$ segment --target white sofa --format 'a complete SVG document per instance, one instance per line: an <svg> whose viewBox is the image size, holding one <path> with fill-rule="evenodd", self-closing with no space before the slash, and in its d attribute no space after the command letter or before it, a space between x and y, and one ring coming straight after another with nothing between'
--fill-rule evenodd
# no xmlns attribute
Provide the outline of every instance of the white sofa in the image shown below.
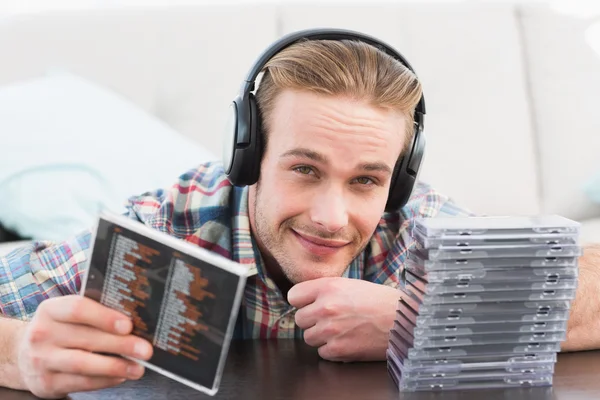
<svg viewBox="0 0 600 400"><path fill-rule="evenodd" d="M320 5L298 3L247 5L209 5L55 12L8 18L0 23L0 85L39 76L51 68L64 68L116 91L217 154L221 154L221 136L228 106L255 57L272 41L291 30L320 26L344 27L372 34L396 46L409 59L424 83L427 111L426 123L427 153L422 178L476 212L492 215L562 214L583 223L583 241L600 241L600 206L589 201L581 186L599 167L600 135L595 133L600 125L600 58L583 39L590 21L561 13L544 4L481 4L470 2L389 4L366 1L357 3Z"/></svg>

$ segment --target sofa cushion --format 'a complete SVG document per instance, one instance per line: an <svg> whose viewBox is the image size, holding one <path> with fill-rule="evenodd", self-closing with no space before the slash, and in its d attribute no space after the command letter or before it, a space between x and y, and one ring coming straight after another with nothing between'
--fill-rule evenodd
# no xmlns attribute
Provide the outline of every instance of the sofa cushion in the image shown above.
<svg viewBox="0 0 600 400"><path fill-rule="evenodd" d="M600 216L600 204L594 204L584 191L584 184L598 168L598 150L600 146L600 114L597 109L600 102L600 56L586 40L586 33L594 21L561 12L545 5L523 5L521 16L524 38L524 50L527 55L525 67L529 69L529 76L541 171L542 212L560 214L578 220Z"/></svg>
<svg viewBox="0 0 600 400"><path fill-rule="evenodd" d="M221 135L228 118L228 106L235 96L245 75L261 50L276 38L277 21L274 6L270 4L228 4L231 2L186 2L180 5L128 7L95 7L45 13L25 13L2 19L0 26L0 85L41 75L49 68L64 68L123 95L145 111L158 117L176 130L193 139L215 154L221 155L222 140L215 138Z"/></svg>
<svg viewBox="0 0 600 400"><path fill-rule="evenodd" d="M148 191L171 186L182 173L216 156L178 133L156 118L151 116L120 96L98 85L71 74L59 73L0 87L0 132L10 139L3 141L0 162L0 223L25 238L59 240L92 226L99 210L106 209L115 212L125 212L124 204L128 197Z"/></svg>
<svg viewBox="0 0 600 400"><path fill-rule="evenodd" d="M595 175L585 182L584 187L584 192L591 201L595 203L600 205L600 170Z"/></svg>

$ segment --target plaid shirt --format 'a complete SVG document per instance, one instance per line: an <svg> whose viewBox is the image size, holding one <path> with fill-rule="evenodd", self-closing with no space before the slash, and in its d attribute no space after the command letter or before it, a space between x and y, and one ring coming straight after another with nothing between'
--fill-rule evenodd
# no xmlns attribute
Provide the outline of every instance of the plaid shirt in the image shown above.
<svg viewBox="0 0 600 400"><path fill-rule="evenodd" d="M209 162L180 176L178 182L169 189L145 193L128 199L126 215L153 228L212 251L247 266L250 270L234 335L235 338L302 338L303 331L295 325L293 310L264 269L259 251L251 234L248 213L248 190L230 185L220 163ZM91 246L91 231L86 231L59 244L40 240L0 258L0 314L25 320L31 319L41 301L51 297L79 293ZM470 215L467 211L459 209L447 198L420 181L416 187L407 205L398 212L384 214L363 253L354 259L344 272L343 277L363 280L394 287L398 287L406 253L414 243L407 230L412 220L419 217Z"/></svg>

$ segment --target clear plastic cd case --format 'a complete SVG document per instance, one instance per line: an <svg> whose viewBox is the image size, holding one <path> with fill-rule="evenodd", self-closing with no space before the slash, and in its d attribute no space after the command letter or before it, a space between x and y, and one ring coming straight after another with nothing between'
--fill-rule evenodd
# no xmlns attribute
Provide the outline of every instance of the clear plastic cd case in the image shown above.
<svg viewBox="0 0 600 400"><path fill-rule="evenodd" d="M477 304L516 301L540 301L563 300L572 300L575 296L576 288L570 289L554 289L530 291L524 290L495 291L483 292L470 292L466 291L440 294L425 294L409 282L406 283L407 292L421 303L426 305L449 304L468 304L473 303Z"/></svg>
<svg viewBox="0 0 600 400"><path fill-rule="evenodd" d="M474 356L493 355L501 353L520 355L543 353L558 353L560 350L560 342L551 342L543 343L539 342L527 343L509 343L495 344L494 346L484 345L473 345L457 347L444 346L420 349L415 348L403 338L395 331L391 331L390 336L390 341L396 344L398 347L406 349L407 358L418 360L427 360L443 358L452 359L460 359L464 357Z"/></svg>
<svg viewBox="0 0 600 400"><path fill-rule="evenodd" d="M534 352L522 354L515 354L512 352L500 352L489 354L472 355L458 358L449 358L444 355L422 359L414 359L408 357L408 349L412 346L404 340L393 339L390 331L390 346L387 348L400 358L405 368L413 370L429 371L445 370L454 372L467 371L479 371L495 369L505 369L514 371L520 368L527 368L533 366L557 361L557 357L555 352L541 353Z"/></svg>
<svg viewBox="0 0 600 400"><path fill-rule="evenodd" d="M429 338L453 336L459 337L463 336L480 335L493 335L521 333L522 334L545 333L557 333L561 336L559 340L564 340L566 333L566 321L555 321L551 322L525 323L485 323L466 325L446 325L439 327L417 327L412 325L407 328L414 336L425 338ZM402 322L409 321L404 318Z"/></svg>
<svg viewBox="0 0 600 400"><path fill-rule="evenodd" d="M432 304L429 302L425 303L417 296L405 289L400 289L403 294L402 299L414 310L420 315L426 315L443 314L460 316L467 314L471 315L496 313L501 314L550 312L554 310L569 310L571 305L571 300L554 300L512 301L447 303Z"/></svg>
<svg viewBox="0 0 600 400"><path fill-rule="evenodd" d="M429 237L417 228L412 230L413 237L425 248L441 248L449 246L467 247L492 246L502 247L506 248L510 246L545 245L575 245L579 244L579 238L578 234L547 234L536 236L503 236L491 235L469 236L459 236L461 235L449 236Z"/></svg>
<svg viewBox="0 0 600 400"><path fill-rule="evenodd" d="M454 359L448 359L424 360L426 361L408 359L404 353L394 345L388 347L388 352L401 361L404 369L416 372L435 372L439 371L448 374L457 374L463 372L476 372L495 371L500 370L508 372L525 371L544 365L555 364L557 360L556 353L527 355L499 355L472 357L468 360Z"/></svg>
<svg viewBox="0 0 600 400"><path fill-rule="evenodd" d="M451 390L487 389L525 388L549 386L552 385L552 374L518 377L493 378L485 377L475 379L471 378L436 379L422 380L400 379L401 373L400 369L396 367L394 362L388 362L387 366L389 374L400 391L409 392L431 391L436 392Z"/></svg>
<svg viewBox="0 0 600 400"><path fill-rule="evenodd" d="M451 271L476 270L529 267L534 268L545 267L566 267L575 268L578 264L578 256L566 257L557 257L553 256L543 257L516 257L512 256L500 258L467 258L460 256L445 260L428 260L417 248L412 251L408 252L407 261L412 261L414 267L422 269L427 272L436 271Z"/></svg>
<svg viewBox="0 0 600 400"><path fill-rule="evenodd" d="M566 323L569 317L569 310L546 309L540 310L520 310L516 312L491 313L473 314L461 314L445 311L438 312L427 315L418 315L405 301L399 300L398 311L416 327L430 328L448 326L471 326L477 324L510 324L557 323Z"/></svg>
<svg viewBox="0 0 600 400"><path fill-rule="evenodd" d="M470 283L474 284L500 282L513 284L513 283L525 281L530 282L556 282L577 280L578 276L578 269L566 267L542 267L538 268L518 267L499 269L469 269L433 271L426 272L422 266L408 260L406 264L406 271L410 271L414 275L429 283L438 283L452 285L457 285L463 283Z"/></svg>
<svg viewBox="0 0 600 400"><path fill-rule="evenodd" d="M579 257L581 254L581 247L577 245L547 245L523 245L503 247L497 246L464 247L458 246L443 246L433 249L419 249L428 260L453 260L468 259L491 258L531 257Z"/></svg>
<svg viewBox="0 0 600 400"><path fill-rule="evenodd" d="M453 335L449 335L441 337L423 337L417 336L416 338L406 329L401 325L396 322L393 330L410 343L417 349L423 349L445 347L459 347L481 345L486 345L507 344L512 343L516 344L521 343L538 343L561 342L566 339L566 325L564 331L558 332L511 333L474 335L463 336Z"/></svg>
<svg viewBox="0 0 600 400"><path fill-rule="evenodd" d="M444 294L462 292L477 293L475 292L510 291L540 291L556 289L577 289L577 282L574 278L569 280L556 278L552 275L544 281L535 282L531 280L509 281L473 281L467 280L451 281L447 281L443 283L432 283L428 282L416 275L412 271L407 270L405 275L406 281L425 294Z"/></svg>
<svg viewBox="0 0 600 400"><path fill-rule="evenodd" d="M530 236L540 234L579 234L581 224L575 221L558 215L551 215L547 216L499 216L459 218L449 217L423 218L417 218L413 225L430 237L454 235L464 236L483 235L504 235L513 237L517 235L525 235Z"/></svg>
<svg viewBox="0 0 600 400"><path fill-rule="evenodd" d="M480 367L478 368L464 369L444 367L412 368L406 366L402 357L398 355L393 351L388 348L386 355L388 360L394 362L400 371L402 378L414 380L444 379L460 377L461 378L471 378L488 377L492 378L507 377L512 377L528 375L538 375L554 373L555 361L523 364L512 363L509 367L502 367L500 363L488 363L488 368Z"/></svg>

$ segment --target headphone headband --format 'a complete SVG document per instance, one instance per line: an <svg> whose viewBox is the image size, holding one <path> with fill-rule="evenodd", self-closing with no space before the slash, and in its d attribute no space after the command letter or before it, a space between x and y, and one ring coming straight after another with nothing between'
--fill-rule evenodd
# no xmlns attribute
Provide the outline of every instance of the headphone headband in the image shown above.
<svg viewBox="0 0 600 400"><path fill-rule="evenodd" d="M264 66L274 55L302 39L315 40L359 40L373 46L399 61L416 75L415 71L405 57L392 47L385 42L363 33L350 30L330 28L317 28L315 29L309 29L293 32L282 37L266 49L259 56L254 63L246 78L242 83L241 94L243 98L255 89L255 81ZM426 114L424 95L422 95L420 100L415 109L418 113Z"/></svg>

